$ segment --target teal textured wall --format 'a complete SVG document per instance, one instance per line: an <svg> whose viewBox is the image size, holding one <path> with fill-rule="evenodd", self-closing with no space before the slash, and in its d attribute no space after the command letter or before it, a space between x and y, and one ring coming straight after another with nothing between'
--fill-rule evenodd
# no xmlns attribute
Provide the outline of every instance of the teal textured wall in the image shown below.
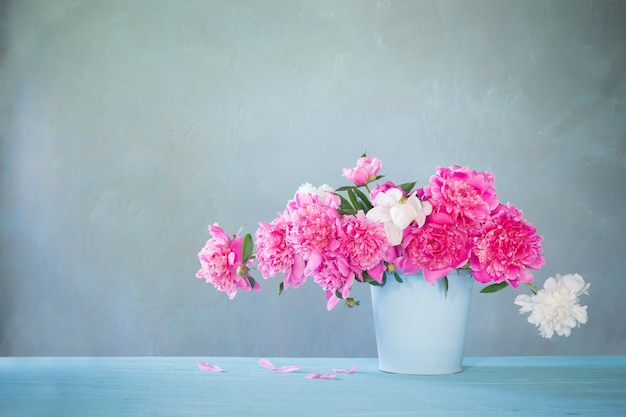
<svg viewBox="0 0 626 417"><path fill-rule="evenodd" d="M376 351L368 288L359 286L353 293L362 300L360 308L325 311L324 293L313 283L277 296L278 280L263 282L264 292L240 294L232 301L197 278L197 253L209 236L206 225L217 222L230 232L254 232L259 221L271 221L301 183L344 185L340 168L352 166L362 152L381 158L388 179L425 183L437 165L459 164L494 172L500 199L516 204L544 237L546 268L534 275L539 282L556 273L578 272L590 282L589 322L566 339L543 340L512 303L516 291L474 296L466 351L467 355L567 354L626 354L625 298L626 146L626 2L604 1L246 1L9 0L0 4L0 355L137 355L374 356Z"/></svg>

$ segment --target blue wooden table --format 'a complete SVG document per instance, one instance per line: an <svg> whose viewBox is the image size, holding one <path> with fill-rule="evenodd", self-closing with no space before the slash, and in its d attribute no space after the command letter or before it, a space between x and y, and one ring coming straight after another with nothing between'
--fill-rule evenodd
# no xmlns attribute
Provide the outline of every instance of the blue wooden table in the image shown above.
<svg viewBox="0 0 626 417"><path fill-rule="evenodd" d="M388 374L377 370L377 359L370 358L269 358L275 366L301 365L300 371L293 373L274 373L258 365L259 358L125 357L0 357L0 417L29 416L296 416L456 416L460 417L545 416L626 416L626 356L596 356L592 357L485 357L465 358L463 373L441 376L415 376ZM333 368L348 368L359 366L354 374L336 374L336 379L306 379L308 373L332 373ZM198 358L219 366L226 372L212 373L199 371Z"/></svg>

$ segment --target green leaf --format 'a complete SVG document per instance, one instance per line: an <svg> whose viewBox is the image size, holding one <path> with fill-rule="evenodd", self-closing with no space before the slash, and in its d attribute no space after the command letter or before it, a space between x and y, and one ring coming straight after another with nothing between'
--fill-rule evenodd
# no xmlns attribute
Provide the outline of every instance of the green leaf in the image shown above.
<svg viewBox="0 0 626 417"><path fill-rule="evenodd" d="M349 210L355 210L353 206L351 204L346 198L339 194L334 193L340 198L341 203L340 205L340 209Z"/></svg>
<svg viewBox="0 0 626 417"><path fill-rule="evenodd" d="M500 283L492 284L485 287L479 292L481 293L493 293L498 291L508 286L508 282L502 282Z"/></svg>
<svg viewBox="0 0 626 417"><path fill-rule="evenodd" d="M398 186L404 190L406 194L409 194L413 189L416 183L417 182L410 182L412 183L407 183L401 184Z"/></svg>
<svg viewBox="0 0 626 417"><path fill-rule="evenodd" d="M367 212L373 208L373 206L368 197L368 196L359 189L355 189L354 191L360 199L366 209L365 208L364 212Z"/></svg>
<svg viewBox="0 0 626 417"><path fill-rule="evenodd" d="M359 186L354 185L350 185L352 186L342 186L336 189L335 192L347 191L351 189L357 188Z"/></svg>
<svg viewBox="0 0 626 417"><path fill-rule="evenodd" d="M341 215L351 215L353 216L357 214L358 212L357 210L351 209L342 209L340 208L336 211Z"/></svg>
<svg viewBox="0 0 626 417"><path fill-rule="evenodd" d="M395 272L393 273L395 278L398 283L403 283L403 281L397 272Z"/></svg>
<svg viewBox="0 0 626 417"><path fill-rule="evenodd" d="M242 250L243 264L247 264L245 263L251 258L253 250L253 241L251 236L248 232L244 237L242 245Z"/></svg>
<svg viewBox="0 0 626 417"><path fill-rule="evenodd" d="M279 295L281 295L284 290L284 282L281 282L279 285Z"/></svg>
<svg viewBox="0 0 626 417"><path fill-rule="evenodd" d="M357 214L358 212L357 210L351 209L340 209L342 208L336 210L341 215L351 215L353 216Z"/></svg>
<svg viewBox="0 0 626 417"><path fill-rule="evenodd" d="M352 189L347 191L349 199L352 204L353 207L358 210L360 206L357 198L355 193L354 192Z"/></svg>
<svg viewBox="0 0 626 417"><path fill-rule="evenodd" d="M448 277L446 276L442 279L442 283L444 292L444 297L447 298L447 295L449 287Z"/></svg>

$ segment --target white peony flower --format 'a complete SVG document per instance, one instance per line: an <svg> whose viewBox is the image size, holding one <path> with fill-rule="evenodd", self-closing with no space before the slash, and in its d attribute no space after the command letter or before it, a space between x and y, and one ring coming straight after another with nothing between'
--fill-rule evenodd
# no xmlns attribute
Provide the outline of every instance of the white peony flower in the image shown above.
<svg viewBox="0 0 626 417"><path fill-rule="evenodd" d="M324 203L329 205L334 208L339 207L341 203L340 198L334 192L334 188L327 184L324 184L319 187L315 187L315 186L309 183L303 183L298 189L294 196L295 199L298 194L306 194L318 196Z"/></svg>
<svg viewBox="0 0 626 417"><path fill-rule="evenodd" d="M317 194L317 187L316 187L310 183L306 182L307 183L302 183L300 187L297 190L295 194L305 193L306 194Z"/></svg>
<svg viewBox="0 0 626 417"><path fill-rule="evenodd" d="M423 226L425 222L426 216L432 213L432 205L427 201L420 201L414 194L405 199L401 190L392 188L386 191L378 193L375 198L374 203L375 206L367 213L366 217L370 220L376 221L384 223L386 235L390 243L394 246L399 245L402 241L403 232L413 221L417 221L419 227Z"/></svg>
<svg viewBox="0 0 626 417"><path fill-rule="evenodd" d="M562 276L558 273L555 278L549 277L544 284L544 288L533 295L518 295L513 303L520 306L520 314L531 312L527 322L538 326L542 337L551 338L555 332L560 336L569 336L572 328L577 327L587 322L587 306L579 306L579 297L584 294L588 295L589 283L585 284L584 279L578 274L567 274Z"/></svg>
<svg viewBox="0 0 626 417"><path fill-rule="evenodd" d="M320 187L316 187L310 183L303 183L296 192L296 194L303 193L315 195L319 196L324 201L328 192L334 192L334 190L329 184L324 184Z"/></svg>

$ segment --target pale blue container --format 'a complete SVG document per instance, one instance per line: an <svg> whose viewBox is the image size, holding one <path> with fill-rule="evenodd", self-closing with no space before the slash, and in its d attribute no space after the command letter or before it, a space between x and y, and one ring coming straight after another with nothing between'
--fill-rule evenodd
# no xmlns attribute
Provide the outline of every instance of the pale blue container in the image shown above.
<svg viewBox="0 0 626 417"><path fill-rule="evenodd" d="M371 286L371 293L379 363L379 370L393 373L426 375L449 374L461 372L469 310L472 295L473 279L468 269L448 273L448 292L445 296L442 281L438 281L434 285L426 282L422 274L400 275L404 283L399 283L390 275L383 287Z"/></svg>

